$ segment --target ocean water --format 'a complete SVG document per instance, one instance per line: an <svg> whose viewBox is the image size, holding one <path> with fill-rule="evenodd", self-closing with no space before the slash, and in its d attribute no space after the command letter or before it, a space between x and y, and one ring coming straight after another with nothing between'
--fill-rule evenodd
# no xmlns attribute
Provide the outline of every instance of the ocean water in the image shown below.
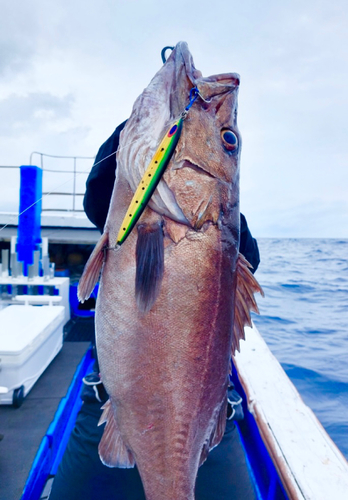
<svg viewBox="0 0 348 500"><path fill-rule="evenodd" d="M265 298L257 297L261 316L253 315L253 319L263 337L306 403L314 412L328 433L344 455L348 458L348 240L328 239L267 239L258 239L261 261L256 276L265 293Z"/></svg>

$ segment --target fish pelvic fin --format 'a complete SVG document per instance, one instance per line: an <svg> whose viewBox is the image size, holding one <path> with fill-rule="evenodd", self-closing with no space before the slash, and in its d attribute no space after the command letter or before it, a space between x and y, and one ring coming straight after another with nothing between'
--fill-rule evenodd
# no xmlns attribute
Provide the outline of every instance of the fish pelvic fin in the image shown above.
<svg viewBox="0 0 348 500"><path fill-rule="evenodd" d="M108 234L106 231L101 237L98 242L88 260L85 267L82 275L79 282L78 289L78 301L83 302L89 298L99 278L100 273L104 260L104 249L108 244Z"/></svg>
<svg viewBox="0 0 348 500"><path fill-rule="evenodd" d="M115 416L116 415L109 399L102 407L103 412L98 424L101 425L106 422L106 424L101 441L100 441L98 449L100 458L103 464L109 467L128 468L133 468L135 465L135 461L133 455L130 450L128 450L121 436Z"/></svg>
<svg viewBox="0 0 348 500"><path fill-rule="evenodd" d="M159 294L163 277L164 267L164 240L163 227L161 222L151 223L138 224L138 237L136 247L136 264L135 295L138 307L141 312L147 312L151 309Z"/></svg>
<svg viewBox="0 0 348 500"><path fill-rule="evenodd" d="M200 459L199 466L203 464L207 458L210 451L218 445L221 441L225 431L226 426L227 410L227 395L223 402L219 411L215 428L211 434L210 438L203 446Z"/></svg>
<svg viewBox="0 0 348 500"><path fill-rule="evenodd" d="M250 312L250 310L259 314L258 307L253 293L260 292L263 297L264 295L263 290L253 275L250 271L252 267L242 254L239 254L236 267L237 279L236 292L235 309L233 333L232 344L232 354L233 356L236 350L240 351L240 339L245 339L244 326L252 327Z"/></svg>

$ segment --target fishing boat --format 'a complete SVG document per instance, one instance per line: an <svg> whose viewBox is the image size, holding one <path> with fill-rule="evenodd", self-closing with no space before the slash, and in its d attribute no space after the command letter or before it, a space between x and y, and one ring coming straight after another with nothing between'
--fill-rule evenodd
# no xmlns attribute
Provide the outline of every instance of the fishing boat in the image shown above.
<svg viewBox="0 0 348 500"><path fill-rule="evenodd" d="M83 378L92 368L94 360L91 342L94 334L93 311L96 293L82 310L76 298L77 277L100 233L86 219L76 200L83 194L76 192L76 178L79 174L74 157L73 188L69 196L74 201L71 209L40 209L41 245L38 270L30 268L24 276L17 265L15 242L21 233L19 220L16 214L0 213L0 226L8 225L0 232L1 249L12 254L9 276L3 258L0 282L2 289L0 312L5 320L1 327L8 330L7 338L15 332L10 329L34 311L46 319L40 332L33 333L29 345L32 352L37 352L42 367L28 382L0 383L0 434L4 435L0 445L0 497L8 499L37 500L47 498L81 404L79 396ZM326 499L345 500L348 494L348 463L308 406L304 402L254 325L245 329L246 339L234 359L232 377L234 385L243 398L244 420L237 423L250 473L258 499ZM25 347L21 351L16 344L10 352L20 352L13 365L31 367L26 365ZM55 267L49 264L48 253L55 262ZM2 354L3 367L7 367Z"/></svg>

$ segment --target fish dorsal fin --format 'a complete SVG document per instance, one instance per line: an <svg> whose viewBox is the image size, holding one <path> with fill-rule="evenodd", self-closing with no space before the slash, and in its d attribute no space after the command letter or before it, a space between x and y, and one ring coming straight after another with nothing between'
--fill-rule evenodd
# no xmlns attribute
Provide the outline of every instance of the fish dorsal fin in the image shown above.
<svg viewBox="0 0 348 500"><path fill-rule="evenodd" d="M101 237L98 242L88 260L85 267L82 275L79 282L78 289L78 298L80 302L83 302L89 298L99 278L100 273L104 260L104 248L108 246L108 234L106 231Z"/></svg>
<svg viewBox="0 0 348 500"><path fill-rule="evenodd" d="M103 412L98 425L101 425L106 422L106 425L98 449L101 461L108 467L129 468L133 468L135 464L134 458L130 450L128 450L121 436L115 416L116 415L109 399L102 408Z"/></svg>
<svg viewBox="0 0 348 500"><path fill-rule="evenodd" d="M264 295L262 289L257 281L249 269L252 267L242 254L239 254L236 269L237 277L235 307L233 334L232 345L232 355L234 355L235 351L240 349L240 339L245 339L244 328L245 325L252 326L250 311L253 311L259 314L259 312L255 298L253 293L260 292L263 297Z"/></svg>
<svg viewBox="0 0 348 500"><path fill-rule="evenodd" d="M148 312L151 308L156 300L160 290L164 269L164 252L163 229L161 222L157 222L153 224L138 224L138 237L136 247L136 273L135 292L136 300L139 310L143 312Z"/></svg>

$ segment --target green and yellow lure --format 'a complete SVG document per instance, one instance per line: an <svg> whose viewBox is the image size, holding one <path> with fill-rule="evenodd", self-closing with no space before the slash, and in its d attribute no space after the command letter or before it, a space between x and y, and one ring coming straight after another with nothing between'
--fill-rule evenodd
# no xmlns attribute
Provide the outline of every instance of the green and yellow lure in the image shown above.
<svg viewBox="0 0 348 500"><path fill-rule="evenodd" d="M143 176L138 186L132 199L117 236L116 247L122 245L129 235L144 210L159 182L169 162L179 140L183 125L183 122L187 114L189 109L200 93L197 88L193 88L190 93L190 103L185 109L180 118L173 123L162 140Z"/></svg>

